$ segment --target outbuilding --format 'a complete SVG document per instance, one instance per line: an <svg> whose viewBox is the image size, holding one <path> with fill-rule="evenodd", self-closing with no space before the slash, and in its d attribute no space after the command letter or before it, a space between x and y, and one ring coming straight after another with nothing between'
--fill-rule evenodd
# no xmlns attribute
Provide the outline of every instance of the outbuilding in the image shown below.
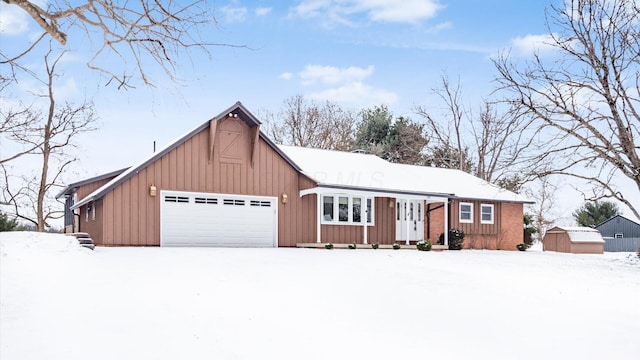
<svg viewBox="0 0 640 360"><path fill-rule="evenodd" d="M588 227L569 227L557 226L548 230L545 235L543 241L543 249L546 251L551 251L571 253L582 254L602 254L604 251L604 246L605 242L598 230Z"/></svg>
<svg viewBox="0 0 640 360"><path fill-rule="evenodd" d="M640 225L639 223L621 215L617 215L594 227L601 233L601 234L605 242L604 250L610 252L636 252L640 247Z"/></svg>

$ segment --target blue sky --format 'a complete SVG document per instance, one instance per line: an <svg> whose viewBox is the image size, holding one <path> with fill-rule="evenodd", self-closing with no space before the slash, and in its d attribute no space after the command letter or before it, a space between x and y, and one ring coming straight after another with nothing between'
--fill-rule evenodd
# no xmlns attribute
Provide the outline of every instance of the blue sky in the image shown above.
<svg viewBox="0 0 640 360"><path fill-rule="evenodd" d="M103 86L105 81L82 67L88 56L82 34L70 34L66 70L58 86L60 96L70 99L90 98L94 100L101 124L100 130L87 136L83 142L82 169L90 173L98 173L129 165L148 153L154 140L161 146L220 112L239 100L255 113L280 110L284 100L298 94L317 100L331 100L356 111L374 105L385 104L397 115L416 117L412 112L413 106L433 104L435 98L431 92L444 72L452 79L460 79L466 102L472 107L491 92L494 72L490 59L500 51L509 50L516 56L529 56L546 32L544 12L549 3L544 1L364 0L309 0L285 2L232 0L212 2L219 29L207 35L211 41L247 46L247 48L213 47L210 58L199 53L179 58L178 76L182 79L176 84L161 74L154 77L156 88L146 88L142 85L126 92ZM2 46L21 46L38 32L36 24L11 6L2 4ZM122 148L121 143L126 143L127 157L105 156L104 148Z"/></svg>
<svg viewBox="0 0 640 360"><path fill-rule="evenodd" d="M210 58L199 53L181 57L177 75L182 79L177 84L161 74L154 76L155 88L143 87L124 91L104 86L105 80L85 69L88 45L81 34L70 34L64 73L56 91L64 100L94 99L101 129L83 137L79 142L80 159L67 180L72 181L132 165L151 154L154 140L160 148L240 100L257 115L265 111L277 112L285 99L300 94L319 101L330 100L355 111L375 105L386 104L394 114L419 119L411 110L416 106L435 107L437 102L432 90L445 72L452 80L460 80L465 104L471 108L479 106L482 98L488 96L494 87L492 80L496 73L490 59L502 51L509 51L515 62L530 58L535 50L545 52L544 38L548 33L544 11L550 4L561 5L563 0L330 0L270 1L225 0L211 2L218 24L217 29L206 36L210 41L247 46L247 48L213 47ZM0 45L4 48L22 48L39 30L35 23L14 7L0 3ZM568 213L582 201L578 199L566 205ZM24 81L21 86L26 89L34 85Z"/></svg>

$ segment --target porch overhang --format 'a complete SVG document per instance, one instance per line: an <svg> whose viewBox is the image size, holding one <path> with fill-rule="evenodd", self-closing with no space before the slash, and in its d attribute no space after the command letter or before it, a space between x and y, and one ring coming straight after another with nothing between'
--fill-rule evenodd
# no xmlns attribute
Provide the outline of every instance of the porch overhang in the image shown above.
<svg viewBox="0 0 640 360"><path fill-rule="evenodd" d="M433 193L407 191L390 189L383 189L356 187L343 186L324 184L320 184L315 187L307 189L301 190L299 194L302 197L311 194L316 194L321 195L325 194L340 195L353 195L367 197L385 197L410 200L423 200L428 203L447 202L449 198L455 197L453 194Z"/></svg>
<svg viewBox="0 0 640 360"><path fill-rule="evenodd" d="M342 195L375 198L379 198L384 197L405 200L413 200L424 201L427 203L448 203L449 199L454 197L454 194L434 193L420 192L391 189L370 188L329 184L319 184L312 188L301 190L299 193L300 197L313 194L317 195L316 203L317 211L317 226L316 243L321 244L321 232L322 224L320 220L320 215L322 211L322 202L321 195L329 194L330 195ZM444 206L444 245L448 245L448 206ZM363 229L363 243L367 245L368 241L367 229L370 225L365 221L362 223ZM409 238L407 235L406 245L409 245ZM407 230L409 225L407 221Z"/></svg>

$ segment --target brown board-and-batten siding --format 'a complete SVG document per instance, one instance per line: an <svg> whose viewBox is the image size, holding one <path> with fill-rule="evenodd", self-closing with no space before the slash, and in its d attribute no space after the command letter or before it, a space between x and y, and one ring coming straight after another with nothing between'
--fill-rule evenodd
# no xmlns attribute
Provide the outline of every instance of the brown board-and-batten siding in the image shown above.
<svg viewBox="0 0 640 360"><path fill-rule="evenodd" d="M278 246L294 246L299 242L314 242L316 231L316 224L308 219L315 219L315 202L303 201L299 196L300 187L312 187L313 183L298 172L263 139L255 136L255 131L239 118L220 119L217 124L213 152L211 157L209 126L203 129L131 176L103 197L103 237L101 245L160 246L160 191L164 190L264 196L276 197L278 201ZM149 188L152 184L157 188L157 196L149 196ZM282 202L282 194L287 194L287 203ZM253 140L258 148L253 150Z"/></svg>

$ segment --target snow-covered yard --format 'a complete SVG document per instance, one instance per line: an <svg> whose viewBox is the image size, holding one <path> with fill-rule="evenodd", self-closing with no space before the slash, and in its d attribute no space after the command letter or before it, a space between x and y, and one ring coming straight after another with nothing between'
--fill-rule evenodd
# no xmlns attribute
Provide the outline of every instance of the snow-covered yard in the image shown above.
<svg viewBox="0 0 640 360"><path fill-rule="evenodd" d="M430 359L640 359L640 262L634 254L574 255L531 250L526 252L476 251L423 252L404 250L223 249L215 248L97 248L94 252L80 247L72 237L27 233L0 233L0 360L31 359Z"/></svg>

